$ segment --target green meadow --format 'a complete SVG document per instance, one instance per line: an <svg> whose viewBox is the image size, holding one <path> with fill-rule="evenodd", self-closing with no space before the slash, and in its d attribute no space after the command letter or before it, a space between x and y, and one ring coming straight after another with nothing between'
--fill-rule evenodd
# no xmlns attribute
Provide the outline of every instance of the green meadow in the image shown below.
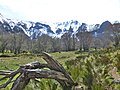
<svg viewBox="0 0 120 90"><path fill-rule="evenodd" d="M117 48L100 49L97 51L85 52L73 51L65 52L61 52L49 53L53 58L63 65L63 66L71 76L72 77L74 81L78 83L78 87L83 88L83 90L120 90L120 86L119 82L120 78L119 79L120 71L120 49L119 47ZM29 54L22 54L16 55L8 53L6 53L0 55L0 70L16 70L20 66L31 62L38 61L41 63L45 63L46 62L42 59L41 54L33 54L27 53ZM38 79L37 81L33 80L31 80L24 90L62 90L61 86L60 85L57 81L50 79ZM12 84L12 82L5 88L1 90L10 90L10 88ZM0 84L2 84L8 79L0 81ZM115 77L111 72L113 71L118 77ZM118 79L118 83L115 82L116 78ZM116 71L112 70L115 68ZM74 87L73 90L76 90ZM1 75L0 77L2 77ZM80 88L79 90L81 90Z"/></svg>

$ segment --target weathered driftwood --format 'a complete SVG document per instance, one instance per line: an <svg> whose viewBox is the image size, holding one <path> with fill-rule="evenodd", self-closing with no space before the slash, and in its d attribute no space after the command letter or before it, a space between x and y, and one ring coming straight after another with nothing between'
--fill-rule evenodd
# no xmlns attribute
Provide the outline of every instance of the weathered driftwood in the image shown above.
<svg viewBox="0 0 120 90"><path fill-rule="evenodd" d="M33 62L22 66L15 71L0 71L0 75L4 75L2 76L4 77L0 78L0 81L5 80L3 79L9 78L8 81L7 81L3 84L0 86L0 89L4 88L9 84L12 82L13 82L13 84L11 88L11 90L23 90L28 83L29 83L30 79L42 78L53 79L57 80L62 86L63 88L63 90L72 90L72 87L78 84L74 83L74 82L70 76L67 72L62 65L55 60L48 54L44 52L43 55L43 59L48 63L46 64L42 64L36 61L37 62ZM51 70L42 70L42 68L48 68ZM18 76L14 81L13 79L17 74Z"/></svg>

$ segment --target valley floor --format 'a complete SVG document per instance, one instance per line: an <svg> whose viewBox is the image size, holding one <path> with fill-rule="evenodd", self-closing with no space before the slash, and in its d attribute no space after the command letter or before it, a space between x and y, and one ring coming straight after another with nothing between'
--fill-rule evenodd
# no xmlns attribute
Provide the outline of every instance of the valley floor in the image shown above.
<svg viewBox="0 0 120 90"><path fill-rule="evenodd" d="M74 81L78 82L79 86L83 88L85 89L83 90L88 90L89 87L89 90L119 90L120 88L120 80L120 48L112 48L108 49L102 49L97 51L89 52L81 52L77 51L63 52L59 53L59 52L49 54L56 60L61 63L64 67L69 73L73 79ZM41 54L20 54L18 55L12 55L8 57L3 57L1 54L0 59L0 70L14 70L18 68L20 66L31 62L38 61L41 63L45 63L45 61L41 58ZM25 89L26 90L61 90L61 87L59 83L54 80L40 79L39 82L32 80L30 82ZM1 90L10 90L10 88L12 84L10 84L4 89ZM0 81L0 84L4 83L4 81ZM118 82L115 81L118 80Z"/></svg>

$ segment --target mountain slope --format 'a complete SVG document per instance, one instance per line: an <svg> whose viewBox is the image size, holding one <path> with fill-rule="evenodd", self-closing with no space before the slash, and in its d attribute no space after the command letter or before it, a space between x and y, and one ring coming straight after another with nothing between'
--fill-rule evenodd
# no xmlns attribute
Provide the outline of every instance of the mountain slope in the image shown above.
<svg viewBox="0 0 120 90"><path fill-rule="evenodd" d="M74 34L80 25L80 24L79 22L75 20L76 21L71 20L71 21L64 22L60 23L62 22L54 23L51 24L49 23L33 22L29 21L20 21L8 19L1 15L3 14L0 14L0 15L0 23L3 28L7 31L12 32L20 32L24 31L24 33L28 35L28 36L32 38L36 38L41 35L44 34L48 34L50 36L61 37L64 33L68 31L70 27L73 28L73 32ZM61 32L58 31L61 30Z"/></svg>
<svg viewBox="0 0 120 90"><path fill-rule="evenodd" d="M77 30L84 30L82 31L86 30L93 33L94 36L95 33L99 33L97 34L104 32L109 26L110 25L112 24L108 21L103 22L100 26L100 24L90 25L85 24L87 23L81 23L76 20L72 20L64 22L51 23L41 22L24 21L13 20L6 18L0 14L0 27L4 28L6 31L10 32L14 32L18 33L19 32L23 32L32 39L36 39L37 38L43 34L48 34L49 36L56 37L61 37L64 33L69 32L73 33L71 34L75 34L79 31Z"/></svg>

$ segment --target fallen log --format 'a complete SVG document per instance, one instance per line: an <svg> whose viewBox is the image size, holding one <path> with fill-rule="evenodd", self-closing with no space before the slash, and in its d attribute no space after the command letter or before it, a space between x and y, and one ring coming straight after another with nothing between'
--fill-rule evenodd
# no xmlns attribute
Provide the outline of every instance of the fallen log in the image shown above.
<svg viewBox="0 0 120 90"><path fill-rule="evenodd" d="M9 84L12 82L13 82L11 89L12 90L23 90L26 86L29 83L30 79L37 79L35 78L39 79L43 78L50 79L54 79L58 81L61 85L63 89L64 90L72 90L72 87L76 85L77 85L70 76L69 74L60 63L57 62L59 61L54 60L49 54L44 52L42 56L43 56L42 58L48 63L46 64L42 64L39 62L38 61L27 64L24 65L19 67L17 70L13 71L0 71L0 75L3 75L2 79L1 77L0 80L1 81L7 78L8 79L4 84L0 85L0 89L4 88ZM47 68L50 70L43 70L43 68ZM17 75L17 78L14 80L13 80L16 75Z"/></svg>

